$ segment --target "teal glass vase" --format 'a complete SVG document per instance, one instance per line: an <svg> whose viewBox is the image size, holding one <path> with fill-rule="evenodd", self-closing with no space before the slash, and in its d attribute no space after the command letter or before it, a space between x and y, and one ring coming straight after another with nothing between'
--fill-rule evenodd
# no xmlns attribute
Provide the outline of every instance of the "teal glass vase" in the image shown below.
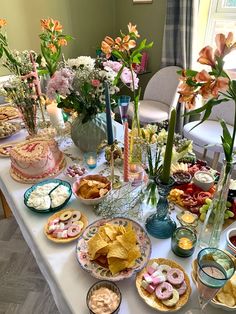
<svg viewBox="0 0 236 314"><path fill-rule="evenodd" d="M168 210L169 210L169 203L167 197L169 193L170 190L174 184L174 182L173 178L170 178L170 180L169 184L163 184L160 179L158 175L155 179L155 183L157 184L157 191L158 189L159 197L158 202L156 208L156 212L148 217L145 224L146 229L149 234L156 238L163 239L165 239L171 237L176 228L176 224L174 220L170 217Z"/></svg>

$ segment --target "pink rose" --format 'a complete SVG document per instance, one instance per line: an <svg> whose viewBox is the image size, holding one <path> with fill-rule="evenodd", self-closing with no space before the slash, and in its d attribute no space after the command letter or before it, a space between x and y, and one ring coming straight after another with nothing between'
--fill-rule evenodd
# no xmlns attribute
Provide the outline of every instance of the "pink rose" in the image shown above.
<svg viewBox="0 0 236 314"><path fill-rule="evenodd" d="M96 79L93 79L91 82L92 86L97 87L100 85L100 81Z"/></svg>

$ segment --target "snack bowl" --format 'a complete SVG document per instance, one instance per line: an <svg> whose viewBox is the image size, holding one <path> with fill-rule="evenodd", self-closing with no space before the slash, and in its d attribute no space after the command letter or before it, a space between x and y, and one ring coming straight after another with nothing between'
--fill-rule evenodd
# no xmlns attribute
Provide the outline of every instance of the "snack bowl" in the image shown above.
<svg viewBox="0 0 236 314"><path fill-rule="evenodd" d="M231 311L235 312L236 310L236 305L232 306L227 305L224 303L220 302L217 298L217 294L221 293L225 288L227 284L226 282L226 285L221 289L219 291L216 295L210 302L211 305L217 308L219 308L225 311ZM195 259L192 263L192 269L191 276L193 281L196 286L197 284L197 259ZM236 264L236 260L232 255L227 252L228 255L234 260L235 266ZM233 277L236 277L236 271L235 274L234 273ZM232 294L232 291L231 292Z"/></svg>
<svg viewBox="0 0 236 314"><path fill-rule="evenodd" d="M54 212L59 210L63 208L68 202L72 194L72 192L71 185L66 181L58 179L49 179L40 182L32 186L28 189L26 191L24 194L24 203L26 207L35 212L42 213ZM28 205L28 201L32 192L37 188L51 183L54 183L58 185L56 186L62 185L60 186L65 186L68 190L68 196L61 205L54 207L50 207L46 209L38 209L34 207Z"/></svg>
<svg viewBox="0 0 236 314"><path fill-rule="evenodd" d="M193 183L197 186L201 188L204 191L208 191L214 184L215 179L213 175L210 172L206 171L196 171L193 178Z"/></svg>
<svg viewBox="0 0 236 314"><path fill-rule="evenodd" d="M95 175L88 175L80 178L76 181L73 183L72 188L73 193L77 199L78 198L83 204L88 205L96 205L102 202L107 196L110 192L111 190L111 183L107 178L107 177L97 174ZM99 197L91 198L87 198L82 195L81 196L82 191L79 191L81 187L86 181L89 182L86 186L84 193L85 192L91 188L91 191L96 182L100 182L102 186L103 185L105 184L105 186L108 191L103 195ZM91 186L87 185L91 183ZM94 185L93 185L93 181L94 181Z"/></svg>
<svg viewBox="0 0 236 314"><path fill-rule="evenodd" d="M162 312L175 312L180 310L188 301L191 294L191 287L190 280L184 269L176 262L175 261L163 258L153 258L155 259L150 259L145 267L137 274L136 279L136 287L139 295L147 305L148 305L155 310ZM172 268L178 269L182 271L184 275L184 279L186 284L186 289L185 293L180 296L178 302L173 306L169 307L164 304L156 297L155 292L151 293L151 294L148 292L141 286L143 279L144 274L147 273L147 270L154 262L160 265L166 265Z"/></svg>
<svg viewBox="0 0 236 314"><path fill-rule="evenodd" d="M86 300L87 306L89 310L90 314L95 314L95 313L91 308L91 304L90 304L92 295L94 297L95 297L94 294L97 291L102 288L104 288L109 289L111 294L115 293L116 294L118 298L116 302L117 304L117 306L115 306L114 311L111 312L111 314L116 314L119 312L122 299L122 296L120 290L116 284L110 281L106 280L101 280L92 285L89 290L87 294ZM112 298L108 298L111 300L113 300L113 296ZM106 292L109 292L107 289Z"/></svg>
<svg viewBox="0 0 236 314"><path fill-rule="evenodd" d="M231 242L230 238L232 237L236 237L236 228L231 228L233 229L228 230L226 237L227 242L226 246L226 250L234 256L236 256L236 246Z"/></svg>

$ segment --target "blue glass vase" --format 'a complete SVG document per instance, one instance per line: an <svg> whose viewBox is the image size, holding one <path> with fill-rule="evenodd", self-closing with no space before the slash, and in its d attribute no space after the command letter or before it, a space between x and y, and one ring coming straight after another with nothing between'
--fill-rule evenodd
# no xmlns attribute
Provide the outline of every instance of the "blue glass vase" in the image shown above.
<svg viewBox="0 0 236 314"><path fill-rule="evenodd" d="M156 213L153 214L148 217L145 224L147 232L155 238L164 239L171 237L176 228L176 224L174 220L170 217L168 212L169 206L168 200L167 197L170 190L174 184L174 182L173 178L170 178L170 180L169 184L162 184L161 180L160 179L158 175L155 179L155 183L157 184L158 194L159 192L159 198L156 209Z"/></svg>

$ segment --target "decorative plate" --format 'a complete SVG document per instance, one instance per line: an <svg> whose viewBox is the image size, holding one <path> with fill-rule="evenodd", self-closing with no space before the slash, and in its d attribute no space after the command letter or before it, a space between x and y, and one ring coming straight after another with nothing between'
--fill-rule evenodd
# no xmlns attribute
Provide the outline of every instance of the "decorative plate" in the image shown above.
<svg viewBox="0 0 236 314"><path fill-rule="evenodd" d="M70 208L66 208L66 209L60 211L50 216L47 222L44 227L44 233L48 239L56 243L68 243L73 241L79 238L82 233L88 225L88 220L86 216L81 213L81 215L80 222L81 220L84 224L84 225L81 231L77 236L64 239L62 238L56 238L52 236L53 235L47 233L48 224L55 219L60 217L60 215L69 210L70 211L78 211L78 210Z"/></svg>
<svg viewBox="0 0 236 314"><path fill-rule="evenodd" d="M221 303L216 299L218 298L213 298L210 302L211 305L217 308L219 308L226 311L232 311L236 312L236 305L232 307L225 304ZM192 263L192 269L191 276L193 281L196 286L197 284L197 260L195 259ZM230 253L226 252L226 253L230 255L230 256L234 261L236 267L236 258L233 257Z"/></svg>
<svg viewBox="0 0 236 314"><path fill-rule="evenodd" d="M45 180L41 182L34 185L30 188L24 193L24 204L31 210L38 213L45 213L57 211L63 208L68 202L72 194L72 192L71 185L66 181L65 181L58 179L48 179L50 180ZM67 186L69 194L68 198L64 201L64 203L59 206L52 208L40 210L33 207L28 206L27 203L30 195L38 186L42 186L49 183L57 183L59 187L59 185Z"/></svg>
<svg viewBox="0 0 236 314"><path fill-rule="evenodd" d="M151 242L147 234L141 225L134 221L130 219L126 218L117 217L110 219L101 219L94 222L87 227L79 239L76 247L76 251L77 259L82 269L90 273L94 277L100 279L106 279L112 281L117 281L129 278L142 269L146 265L149 258L151 254ZM90 261L88 253L88 240L94 236L101 225L108 223L116 224L126 226L130 221L137 235L137 240L140 248L141 254L141 258L137 259L134 267L127 269L121 271L114 275L112 275L109 269L104 267L100 265L95 261Z"/></svg>
<svg viewBox="0 0 236 314"><path fill-rule="evenodd" d="M0 108L0 121L7 121L9 120L18 118L20 115L18 109L12 106L5 104L7 105L1 105Z"/></svg>
<svg viewBox="0 0 236 314"><path fill-rule="evenodd" d="M4 136L1 136L0 139L3 139L8 138L17 133L21 130L21 124L16 122L5 122L7 123L15 126L16 129L11 133L8 134Z"/></svg>
<svg viewBox="0 0 236 314"><path fill-rule="evenodd" d="M174 261L168 259L160 258L156 258L158 259L153 259L149 260L148 265L149 266L154 262L156 262L161 265L164 264L169 266L173 268L177 268L179 269L184 273L185 281L187 285L187 289L185 293L181 296L178 302L175 306L171 307L168 307L161 302L161 301L156 298L155 293L151 294L148 293L145 289L141 287L141 283L143 279L143 274L147 272L146 267L140 272L137 274L136 279L136 287L138 292L140 296L144 301L146 303L155 310L163 312L173 312L177 311L181 308L187 303L191 293L191 288L190 281L188 276L180 265Z"/></svg>

